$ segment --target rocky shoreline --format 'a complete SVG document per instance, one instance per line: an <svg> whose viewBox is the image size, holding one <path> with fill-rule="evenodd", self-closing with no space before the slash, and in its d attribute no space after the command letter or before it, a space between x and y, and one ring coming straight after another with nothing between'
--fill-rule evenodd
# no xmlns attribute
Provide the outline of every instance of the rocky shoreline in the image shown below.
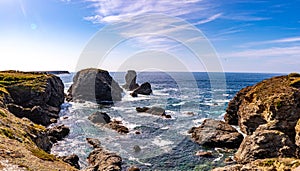
<svg viewBox="0 0 300 171"><path fill-rule="evenodd" d="M16 167L20 170L76 170L80 169L78 162L79 158L74 153L69 156L57 157L49 153L53 144L63 139L70 132L69 128L63 125L47 128L51 123L56 123L59 118L60 107L65 100L74 102L91 101L99 104L110 105L122 99L123 90L107 71L91 68L80 71L75 75L73 85L69 88L68 95L64 94L64 86L60 78L52 74L14 71L0 72L0 139L1 143L0 150L0 169ZM226 159L230 165L213 169L217 171L224 170L232 171L239 170L291 170L300 166L299 154L300 140L300 74L293 73L286 76L274 77L243 89L229 102L223 121L207 119L198 127L190 128L189 133L193 142L208 148L216 148L237 150L233 158ZM87 158L89 165L85 170L122 170L122 158L117 154L105 150L98 139L87 138L87 143L91 144L94 149ZM108 114L99 111L90 115L89 120L96 125L105 127L114 130L122 135L129 133L129 129L124 126L121 121L111 119ZM123 88L131 92L132 99L139 94L150 95L152 91L150 83L146 82L139 86L136 82L136 71L128 71L125 78L126 82ZM136 111L159 116L165 119L172 118L164 109L156 107L136 107ZM195 151L195 156L208 157L213 157L213 153L209 151ZM139 170L139 168L132 166L127 170ZM236 130L237 125L241 132Z"/></svg>

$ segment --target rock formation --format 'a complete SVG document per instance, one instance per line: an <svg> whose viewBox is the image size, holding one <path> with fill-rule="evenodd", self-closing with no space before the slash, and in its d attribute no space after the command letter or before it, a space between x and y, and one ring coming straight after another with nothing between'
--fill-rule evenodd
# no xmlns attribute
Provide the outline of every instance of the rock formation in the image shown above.
<svg viewBox="0 0 300 171"><path fill-rule="evenodd" d="M171 115L167 115L165 112L165 109L158 107L150 107L152 108L146 107L136 107L136 111L139 113L143 113L141 112L148 113L154 115L161 116L167 118L171 118Z"/></svg>
<svg viewBox="0 0 300 171"><path fill-rule="evenodd" d="M99 104L109 104L114 102L115 101L120 101L122 97L122 92L123 92L122 88L120 88L117 82L111 77L107 71L99 69L89 68L90 69L85 69L78 72L76 74L73 79L73 83L69 90L68 91L68 100L74 100L72 101L83 100L95 102Z"/></svg>
<svg viewBox="0 0 300 171"><path fill-rule="evenodd" d="M129 133L129 129L127 127L123 126L121 121L113 120L111 120L110 116L107 114L103 112L96 112L94 113L87 118L90 120L94 123L99 125L103 125L108 128L112 129L122 134L126 134Z"/></svg>
<svg viewBox="0 0 300 171"><path fill-rule="evenodd" d="M89 166L84 170L87 171L121 171L122 169L121 165L122 163L122 158L118 155L115 153L110 152L106 150L100 146L100 141L98 140L93 139L89 138L88 141L93 143L91 144L94 148L94 150L89 154L88 159ZM99 142L99 144L95 144L95 142Z"/></svg>
<svg viewBox="0 0 300 171"><path fill-rule="evenodd" d="M125 88L127 90L131 91L139 87L139 86L136 82L137 75L135 71L133 70L128 70L125 76L125 80L126 82L124 86L123 84L123 88Z"/></svg>
<svg viewBox="0 0 300 171"><path fill-rule="evenodd" d="M152 93L151 84L148 82L146 82L144 83L133 91L131 94L131 96L136 97L137 97L138 94L146 95L150 95Z"/></svg>
<svg viewBox="0 0 300 171"><path fill-rule="evenodd" d="M235 155L235 160L240 164L231 166L227 166L226 170L247 170L247 168L255 168L264 169L268 166L272 170L276 170L280 168L280 170L289 170L298 166L293 164L300 161L293 158L300 158L299 152L300 136L299 132L300 128L299 124L300 114L300 74L293 73L286 76L280 76L271 78L263 81L255 85L241 90L229 104L225 118L226 122L234 124L237 122L242 132L247 134ZM267 162L261 166L260 162Z"/></svg>
<svg viewBox="0 0 300 171"><path fill-rule="evenodd" d="M222 121L215 120L211 119L206 119L202 124L202 125L198 127L194 127L188 132L192 134L191 136L192 140L204 146L213 147L238 148L241 143L243 139L243 136L236 129Z"/></svg>

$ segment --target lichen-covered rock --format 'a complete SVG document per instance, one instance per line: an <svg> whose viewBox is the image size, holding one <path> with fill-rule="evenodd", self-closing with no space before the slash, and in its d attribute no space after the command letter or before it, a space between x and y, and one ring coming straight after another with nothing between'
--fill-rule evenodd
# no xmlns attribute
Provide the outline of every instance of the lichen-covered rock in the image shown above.
<svg viewBox="0 0 300 171"><path fill-rule="evenodd" d="M98 148L96 148L89 154L88 159L89 166L84 170L87 171L121 171L122 169L121 164L122 166L122 158L118 155L115 153L110 152L106 150L101 147L95 146ZM95 147L94 144L93 146ZM93 141L95 141L94 139Z"/></svg>
<svg viewBox="0 0 300 171"><path fill-rule="evenodd" d="M266 159L259 159L244 165L240 164L231 165L223 167L216 168L211 171L289 171L293 170L294 171L298 171L295 169L300 169L299 167L300 165L300 161L299 159L289 158L270 158Z"/></svg>
<svg viewBox="0 0 300 171"><path fill-rule="evenodd" d="M133 70L128 70L125 76L125 80L126 82L124 86L123 84L123 88L125 88L127 90L131 91L139 87L139 86L136 82L137 75L135 71Z"/></svg>
<svg viewBox="0 0 300 171"><path fill-rule="evenodd" d="M260 127L251 135L246 136L244 139L235 155L235 158L237 162L242 163L247 163L251 161L253 161L257 159L272 158L281 157L296 157L296 145L290 140L288 136L281 132L277 130L264 130L266 129Z"/></svg>
<svg viewBox="0 0 300 171"><path fill-rule="evenodd" d="M250 136L260 125L267 123L272 123L275 131L276 130L280 131L289 136L290 140L294 142L295 136L295 127L297 122L300 117L300 90L297 86L300 81L300 77L296 74L289 74L291 75L274 77L263 81L249 88L251 90L245 89L240 92L240 99L242 99L241 103L236 103L239 111L233 110L231 116L237 118L241 131Z"/></svg>
<svg viewBox="0 0 300 171"><path fill-rule="evenodd" d="M122 97L122 93L123 91L115 80L109 75L108 71L102 70L101 69L89 68L90 69L85 69L78 72L76 74L73 79L73 83L69 90L68 89L69 94L68 95L69 99L74 101L79 100L84 100L89 101L96 102L99 104L113 103L115 101L120 101Z"/></svg>
<svg viewBox="0 0 300 171"><path fill-rule="evenodd" d="M243 135L239 133L236 129L222 121L210 119L206 119L202 124L202 125L198 127L194 127L188 132L192 134L191 136L192 140L202 145L210 147L221 147L234 148L238 148L243 139Z"/></svg>
<svg viewBox="0 0 300 171"><path fill-rule="evenodd" d="M299 119L295 127L296 136L295 137L295 143L299 148L300 146L300 119Z"/></svg>
<svg viewBox="0 0 300 171"><path fill-rule="evenodd" d="M151 84L148 82L146 82L142 84L131 93L132 96L135 97L139 94L146 95L150 95L152 93Z"/></svg>

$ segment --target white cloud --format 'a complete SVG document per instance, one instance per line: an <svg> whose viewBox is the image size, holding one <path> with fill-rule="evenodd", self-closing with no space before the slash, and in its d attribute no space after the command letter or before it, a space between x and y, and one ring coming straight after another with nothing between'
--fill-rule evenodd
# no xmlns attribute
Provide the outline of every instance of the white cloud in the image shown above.
<svg viewBox="0 0 300 171"><path fill-rule="evenodd" d="M200 21L196 23L194 23L194 25L198 25L207 23L215 20L222 16L222 13L217 13L219 14L216 14L206 19Z"/></svg>

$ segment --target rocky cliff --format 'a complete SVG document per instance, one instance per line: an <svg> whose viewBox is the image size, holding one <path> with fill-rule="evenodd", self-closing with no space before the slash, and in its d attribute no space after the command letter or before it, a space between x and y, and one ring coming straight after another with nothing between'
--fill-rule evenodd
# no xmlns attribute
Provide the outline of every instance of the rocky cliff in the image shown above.
<svg viewBox="0 0 300 171"><path fill-rule="evenodd" d="M52 143L49 137L49 132L55 131L47 129L41 125L47 125L51 123L51 119L57 118L59 113L60 107L64 100L63 85L60 79L53 75L38 73L30 73L14 71L8 71L4 72L0 72L0 155L0 170L37 170L41 171L56 170L76 170L75 168L54 156L49 153L52 146Z"/></svg>

